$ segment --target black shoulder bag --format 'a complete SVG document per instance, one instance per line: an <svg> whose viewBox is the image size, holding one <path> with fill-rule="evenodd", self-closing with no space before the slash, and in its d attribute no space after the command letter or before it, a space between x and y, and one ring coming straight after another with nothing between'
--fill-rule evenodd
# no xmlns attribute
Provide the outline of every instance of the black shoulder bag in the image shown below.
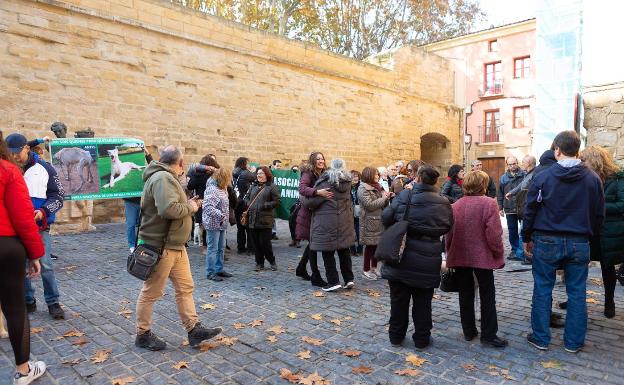
<svg viewBox="0 0 624 385"><path fill-rule="evenodd" d="M392 266L396 266L401 262L406 242L406 238L409 226L408 218L411 202L412 190L410 190L406 209L402 220L395 223L386 229L381 236L376 249L374 257L378 260Z"/></svg>
<svg viewBox="0 0 624 385"><path fill-rule="evenodd" d="M164 246L160 248L144 244L138 245L138 239L139 231L142 220L142 211L139 217L139 225L136 232L136 241L134 251L128 256L127 263L127 270L129 274L141 280L146 281L155 270L161 258L163 252ZM169 225L167 228L167 235L169 231L171 222L169 221Z"/></svg>

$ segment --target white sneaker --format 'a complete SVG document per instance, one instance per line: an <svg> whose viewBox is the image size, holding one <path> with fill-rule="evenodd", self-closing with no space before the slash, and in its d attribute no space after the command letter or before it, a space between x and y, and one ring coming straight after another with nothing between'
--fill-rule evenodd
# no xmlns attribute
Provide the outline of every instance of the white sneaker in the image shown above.
<svg viewBox="0 0 624 385"><path fill-rule="evenodd" d="M21 375L20 373L16 373L14 377L13 384L16 385L26 385L31 383L35 380L40 377L45 373L46 369L46 364L42 361L31 361L28 363L29 367L29 371L27 375Z"/></svg>
<svg viewBox="0 0 624 385"><path fill-rule="evenodd" d="M352 281L347 282L344 286L344 289L352 289L354 286L354 282Z"/></svg>
<svg viewBox="0 0 624 385"><path fill-rule="evenodd" d="M371 270L372 273L375 274L378 279L381 279L382 277L381 272L378 270Z"/></svg>
<svg viewBox="0 0 624 385"><path fill-rule="evenodd" d="M130 247L129 250L130 250L130 254L132 254L134 252L135 248L136 247Z"/></svg>
<svg viewBox="0 0 624 385"><path fill-rule="evenodd" d="M377 275L370 271L365 271L364 270L363 275L366 279L373 280L377 280Z"/></svg>
<svg viewBox="0 0 624 385"><path fill-rule="evenodd" d="M327 292L331 292L342 288L343 287L339 284L335 284L337 285L328 285L322 288L323 291Z"/></svg>

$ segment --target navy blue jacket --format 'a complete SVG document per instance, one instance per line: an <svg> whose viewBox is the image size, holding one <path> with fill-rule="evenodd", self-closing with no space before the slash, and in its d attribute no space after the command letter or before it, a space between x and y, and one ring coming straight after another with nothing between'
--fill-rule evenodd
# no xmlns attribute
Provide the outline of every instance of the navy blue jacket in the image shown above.
<svg viewBox="0 0 624 385"><path fill-rule="evenodd" d="M534 231L575 234L589 237L598 232L605 217L604 191L599 177L592 171L582 164L571 167L564 167L557 163L535 175L529 188L523 223L522 236L525 243L529 242Z"/></svg>
<svg viewBox="0 0 624 385"><path fill-rule="evenodd" d="M31 199L35 210L41 210L44 214L48 225L54 223L55 219L55 214L63 207L64 191L54 167L42 159L37 154L30 152L28 161L22 168ZM37 224L41 226L42 222Z"/></svg>

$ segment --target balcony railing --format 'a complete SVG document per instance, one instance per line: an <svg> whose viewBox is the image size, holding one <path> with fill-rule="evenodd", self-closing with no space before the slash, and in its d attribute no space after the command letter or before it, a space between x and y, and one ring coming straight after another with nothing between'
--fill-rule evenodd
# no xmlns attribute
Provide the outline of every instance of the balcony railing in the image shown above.
<svg viewBox="0 0 624 385"><path fill-rule="evenodd" d="M478 126L479 134L479 143L492 143L500 141L500 136L502 129L502 125L488 125L486 126Z"/></svg>
<svg viewBox="0 0 624 385"><path fill-rule="evenodd" d="M496 80L491 84L483 85L479 91L479 96L483 98L492 97L502 96L503 94L503 81L501 80Z"/></svg>

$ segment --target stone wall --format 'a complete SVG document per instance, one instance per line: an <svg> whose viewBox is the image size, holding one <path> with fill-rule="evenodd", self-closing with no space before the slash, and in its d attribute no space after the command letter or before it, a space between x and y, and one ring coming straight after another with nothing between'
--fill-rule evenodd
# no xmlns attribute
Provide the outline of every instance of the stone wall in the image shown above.
<svg viewBox="0 0 624 385"><path fill-rule="evenodd" d="M611 150L617 160L624 161L624 82L605 86L593 87L585 89L583 94L584 112L584 120L583 124L587 131L587 143L590 145L594 144L604 146Z"/></svg>
<svg viewBox="0 0 624 385"><path fill-rule="evenodd" d="M222 164L231 165L238 156L248 156L255 162L265 163L278 158L289 164L298 163L314 150L323 150L327 158L344 157L349 167L361 168L368 164L381 165L393 160L420 158L420 137L432 131L449 139L450 156L454 162L460 159L460 133L461 111L453 106L453 71L447 60L412 47L399 50L392 70L326 52L311 45L258 31L242 25L155 0L2 0L0 4L0 125L5 132L21 132L30 137L48 135L51 122L64 121L72 133L90 126L98 136L120 136L141 138L153 149L169 143L181 146L189 163L208 153L215 153Z"/></svg>

